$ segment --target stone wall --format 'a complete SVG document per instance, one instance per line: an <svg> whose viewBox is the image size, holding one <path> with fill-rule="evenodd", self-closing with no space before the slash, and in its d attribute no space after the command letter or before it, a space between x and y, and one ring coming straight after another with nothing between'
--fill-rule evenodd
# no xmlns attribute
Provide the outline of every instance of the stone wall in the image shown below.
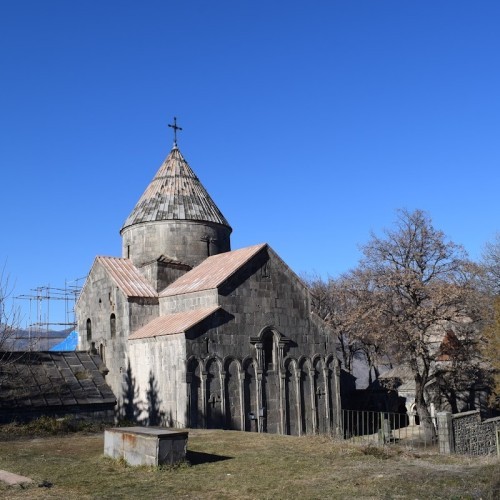
<svg viewBox="0 0 500 500"><path fill-rule="evenodd" d="M130 420L139 422L145 425L159 425L179 427L187 427L187 421L186 348L184 334L177 334L156 338L149 338L129 341L130 369L125 375L123 381L124 404L127 411L133 410L133 414L127 415Z"/></svg>
<svg viewBox="0 0 500 500"><path fill-rule="evenodd" d="M188 311L201 308L206 308L219 305L218 299L219 299L218 293L216 289L206 291L186 293L181 295L170 296L164 297L160 297L160 316L180 312Z"/></svg>
<svg viewBox="0 0 500 500"><path fill-rule="evenodd" d="M301 435L306 434L336 432L339 420L340 398L338 384L338 366L335 354L335 344L326 327L310 310L309 290L271 249L262 252L236 273L219 290L218 303L224 308L205 322L191 329L186 335L186 348L188 359L187 376L189 400L189 426L194 427L222 427L241 430ZM188 294L169 303L170 307L189 307L189 301L207 300L209 294L198 292L200 294Z"/></svg>
<svg viewBox="0 0 500 500"><path fill-rule="evenodd" d="M130 258L137 268L162 256L177 260L192 267L197 265L207 257L230 250L230 228L215 223L181 220L164 220L160 221L137 224L125 228L122 232L122 257Z"/></svg>
<svg viewBox="0 0 500 500"><path fill-rule="evenodd" d="M106 382L111 388L117 399L118 405L118 412L123 416L123 410L125 393L123 392L130 369L127 357L127 343L129 335L158 316L159 307L157 298L128 298L110 278L103 267L98 262L94 267L80 296L77 305L77 309L79 340L79 350L89 351L94 346L109 371L106 377ZM111 324L112 314L114 318L114 329ZM87 331L90 324L90 332Z"/></svg>
<svg viewBox="0 0 500 500"><path fill-rule="evenodd" d="M496 453L497 446L496 439L496 431L500 429L500 417L495 418L482 421L479 410L476 410L452 415L452 422L454 445L454 449L456 453L473 455L484 455Z"/></svg>

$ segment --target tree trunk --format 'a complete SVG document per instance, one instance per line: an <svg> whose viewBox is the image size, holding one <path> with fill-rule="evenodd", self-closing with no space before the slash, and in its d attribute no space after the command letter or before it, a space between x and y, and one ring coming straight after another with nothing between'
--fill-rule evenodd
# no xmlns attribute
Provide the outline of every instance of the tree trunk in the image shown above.
<svg viewBox="0 0 500 500"><path fill-rule="evenodd" d="M424 388L425 385L420 374L416 374L415 377L415 400L417 412L420 420L420 425L423 426L425 438L427 442L435 442L437 439L436 429L425 399Z"/></svg>
<svg viewBox="0 0 500 500"><path fill-rule="evenodd" d="M341 334L339 334L338 337L339 342L341 349L342 359L344 366L343 365L344 370L351 374L352 374L352 354L351 354L349 349L346 345L345 337Z"/></svg>

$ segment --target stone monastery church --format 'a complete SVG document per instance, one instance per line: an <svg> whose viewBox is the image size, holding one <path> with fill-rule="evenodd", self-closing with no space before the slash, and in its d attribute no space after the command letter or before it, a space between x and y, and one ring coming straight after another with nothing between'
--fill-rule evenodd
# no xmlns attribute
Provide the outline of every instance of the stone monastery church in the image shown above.
<svg viewBox="0 0 500 500"><path fill-rule="evenodd" d="M326 325L312 310L310 291L267 243L231 251L230 242L231 227L182 155L175 140L172 149L121 228L122 257L96 257L77 303L79 350L97 350L109 371L106 378L118 401L119 416L145 424L181 427L218 428L299 435L338 430L340 408L339 374L334 341Z"/></svg>

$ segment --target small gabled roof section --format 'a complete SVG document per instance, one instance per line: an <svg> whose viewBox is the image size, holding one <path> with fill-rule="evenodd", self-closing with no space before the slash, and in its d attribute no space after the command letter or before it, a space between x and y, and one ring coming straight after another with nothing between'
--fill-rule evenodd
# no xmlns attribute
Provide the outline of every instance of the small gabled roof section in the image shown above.
<svg viewBox="0 0 500 500"><path fill-rule="evenodd" d="M129 336L129 340L133 340L163 336L176 334L185 332L221 308L218 306L213 306L208 308L203 308L170 314L159 317L153 320Z"/></svg>
<svg viewBox="0 0 500 500"><path fill-rule="evenodd" d="M462 345L455 333L451 330L447 330L439 348L438 355L436 358L436 361L451 361L459 352Z"/></svg>
<svg viewBox="0 0 500 500"><path fill-rule="evenodd" d="M165 297L194 292L213 289L217 288L221 285L253 257L263 249L267 247L266 243L256 245L229 252L218 254L207 258L203 262L171 284L160 293L160 297Z"/></svg>
<svg viewBox="0 0 500 500"><path fill-rule="evenodd" d="M144 192L122 227L121 231L130 226L141 223L170 220L187 220L211 222L226 226L231 229L229 224L181 153L175 145Z"/></svg>
<svg viewBox="0 0 500 500"><path fill-rule="evenodd" d="M133 264L131 260L123 258L97 256L95 263L101 264L111 278L127 297L156 297L159 296L152 286Z"/></svg>

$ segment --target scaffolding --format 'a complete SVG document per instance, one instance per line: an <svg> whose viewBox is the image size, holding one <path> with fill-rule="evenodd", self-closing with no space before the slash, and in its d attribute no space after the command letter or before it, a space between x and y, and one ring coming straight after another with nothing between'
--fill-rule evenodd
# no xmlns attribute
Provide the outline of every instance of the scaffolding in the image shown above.
<svg viewBox="0 0 500 500"><path fill-rule="evenodd" d="M15 297L16 299L29 301L29 319L27 328L30 346L36 341L36 350L48 350L50 347L50 340L54 338L54 328L63 327L63 332L67 333L76 328L76 322L75 305L82 288L82 284L86 277L84 277L69 281L65 280L64 288L53 287L49 285L39 286L30 290L30 293ZM51 315L55 314L60 317L63 316L64 321L51 321ZM62 302L64 309L57 307L55 312L54 310L53 301Z"/></svg>

